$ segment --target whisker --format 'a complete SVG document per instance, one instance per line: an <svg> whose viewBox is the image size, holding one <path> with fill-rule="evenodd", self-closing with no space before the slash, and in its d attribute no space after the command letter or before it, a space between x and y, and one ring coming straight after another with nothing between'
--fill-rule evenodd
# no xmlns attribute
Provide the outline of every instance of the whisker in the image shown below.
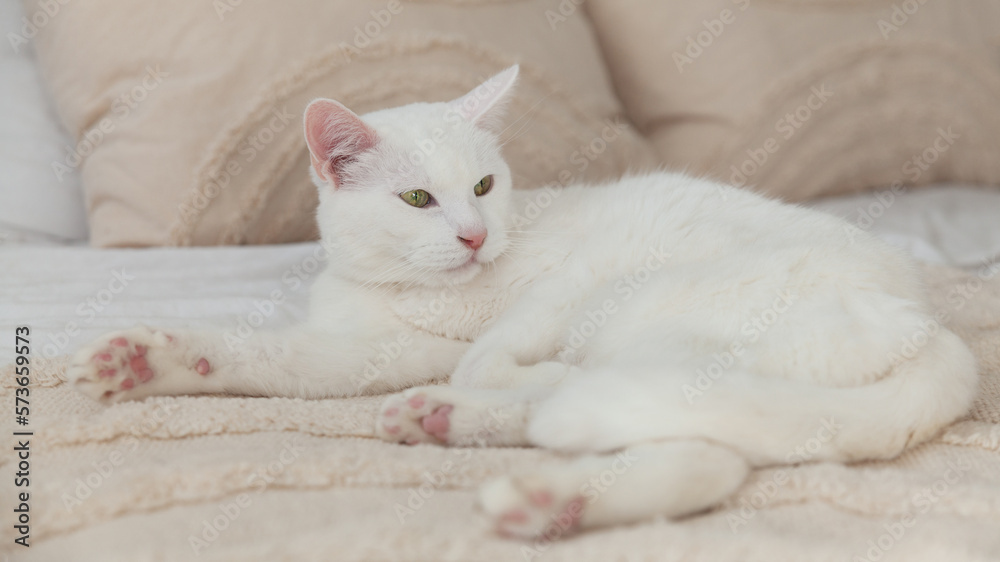
<svg viewBox="0 0 1000 562"><path fill-rule="evenodd" d="M501 148L505 146L509 143L524 135L526 133L534 126L534 121L529 120L516 131L508 138L501 143Z"/></svg>
<svg viewBox="0 0 1000 562"><path fill-rule="evenodd" d="M520 116L504 129L497 135L498 138L502 137L504 133L519 122L520 120L525 118L532 112L542 103L552 95L552 93L548 93L543 96L523 114Z"/></svg>

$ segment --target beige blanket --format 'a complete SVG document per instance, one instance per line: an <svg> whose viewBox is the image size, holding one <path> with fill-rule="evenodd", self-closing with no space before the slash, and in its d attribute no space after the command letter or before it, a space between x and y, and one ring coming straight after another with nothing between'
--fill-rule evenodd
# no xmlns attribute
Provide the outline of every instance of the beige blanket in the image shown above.
<svg viewBox="0 0 1000 562"><path fill-rule="evenodd" d="M517 542L497 537L475 506L475 489L489 477L554 461L556 455L532 449L454 449L389 445L373 439L374 416L381 397L317 401L207 397L158 398L104 408L75 393L62 379L65 361L34 365L30 449L30 549L14 545L13 511L15 470L12 365L1 371L2 423L2 552L16 560L74 561L219 560L543 560L547 561L614 560L841 560L1000 560L1000 276L943 269L927 270L935 307L947 315L946 323L969 342L981 363L981 393L968 417L945 430L942 435L893 461L851 465L809 464L756 471L736 498L709 513L679 521L660 520L578 535L557 541Z"/></svg>

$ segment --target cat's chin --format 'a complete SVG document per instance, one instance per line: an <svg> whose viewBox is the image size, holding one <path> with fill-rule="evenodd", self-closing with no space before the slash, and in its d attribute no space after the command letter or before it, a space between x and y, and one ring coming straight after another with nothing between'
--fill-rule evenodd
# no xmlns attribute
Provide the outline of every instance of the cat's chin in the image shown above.
<svg viewBox="0 0 1000 562"><path fill-rule="evenodd" d="M467 283L471 281L480 274L484 266L476 260L472 260L460 266L444 271L442 278L442 284L459 285Z"/></svg>
<svg viewBox="0 0 1000 562"><path fill-rule="evenodd" d="M461 265L453 268L438 271L435 275L429 278L421 280L421 285L430 288L464 285L474 280L485 268L484 264L474 260L471 260Z"/></svg>

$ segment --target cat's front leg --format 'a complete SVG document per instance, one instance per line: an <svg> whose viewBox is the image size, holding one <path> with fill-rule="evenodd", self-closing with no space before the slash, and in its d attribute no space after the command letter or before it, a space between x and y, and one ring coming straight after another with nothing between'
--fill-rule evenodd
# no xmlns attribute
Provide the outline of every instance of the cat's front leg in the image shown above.
<svg viewBox="0 0 1000 562"><path fill-rule="evenodd" d="M430 443L457 446L513 446L528 445L526 430L537 404L551 393L556 386L580 368L557 361L543 361L521 365L519 358L539 352L529 343L508 337L503 327L493 329L477 341L464 356L452 377L450 386L419 387L391 396L383 403L377 425L377 435L387 441L411 444Z"/></svg>
<svg viewBox="0 0 1000 562"><path fill-rule="evenodd" d="M559 383L578 367L559 361L535 361L534 357L522 359L526 354L518 353L517 349L505 338L488 338L475 343L462 358L451 379L451 385L462 387L507 389L536 384L552 386Z"/></svg>
<svg viewBox="0 0 1000 562"><path fill-rule="evenodd" d="M570 268L566 275L540 280L523 295L484 333L479 337L461 359L451 379L452 385L488 388L513 388L527 384L553 385L565 378L575 367L554 359L571 318L592 287L593 282L576 279L584 276Z"/></svg>
<svg viewBox="0 0 1000 562"><path fill-rule="evenodd" d="M82 349L73 358L67 377L79 390L100 401L110 403L143 398L150 395L221 394L317 399L371 394L430 382L447 376L468 344L415 332L385 328L370 331L359 326L343 327L332 330L303 326L280 331L261 331L241 341L227 341L222 332L210 331L154 330L142 326L106 335ZM387 346L396 341L396 347Z"/></svg>
<svg viewBox="0 0 1000 562"><path fill-rule="evenodd" d="M461 446L524 445L528 443L525 435L526 427L538 402L550 394L553 388L579 368L565 363L547 360L554 352L579 291L569 291L562 280L541 282L519 299L486 333L482 334L462 357L452 375L450 387L419 387L390 397L383 404L377 424L377 435L388 441L406 443L432 443Z"/></svg>
<svg viewBox="0 0 1000 562"><path fill-rule="evenodd" d="M457 446L511 446L528 445L526 430L538 402L549 395L555 387L572 373L579 371L578 367L555 361L544 361L522 365L516 355L510 351L512 346L499 329L476 342L464 356L452 377L450 386L419 387L391 396L383 403L376 429L377 435L387 441L411 444L430 443Z"/></svg>
<svg viewBox="0 0 1000 562"><path fill-rule="evenodd" d="M142 326L107 334L77 351L67 371L67 378L78 390L96 400L107 403L139 399L152 395L191 394L222 391L221 381L211 375L219 366L214 363L219 359L208 342L199 342L190 334L179 331L161 331Z"/></svg>

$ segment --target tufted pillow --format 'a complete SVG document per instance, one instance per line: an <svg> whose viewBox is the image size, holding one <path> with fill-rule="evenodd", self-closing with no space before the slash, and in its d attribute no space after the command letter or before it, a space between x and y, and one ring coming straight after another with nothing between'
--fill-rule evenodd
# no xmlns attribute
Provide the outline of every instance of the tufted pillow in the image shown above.
<svg viewBox="0 0 1000 562"><path fill-rule="evenodd" d="M856 191L893 184L914 185L946 180L1000 185L1000 2L991 0L617 0L591 0L586 4L627 114L668 164L793 200Z"/></svg>

